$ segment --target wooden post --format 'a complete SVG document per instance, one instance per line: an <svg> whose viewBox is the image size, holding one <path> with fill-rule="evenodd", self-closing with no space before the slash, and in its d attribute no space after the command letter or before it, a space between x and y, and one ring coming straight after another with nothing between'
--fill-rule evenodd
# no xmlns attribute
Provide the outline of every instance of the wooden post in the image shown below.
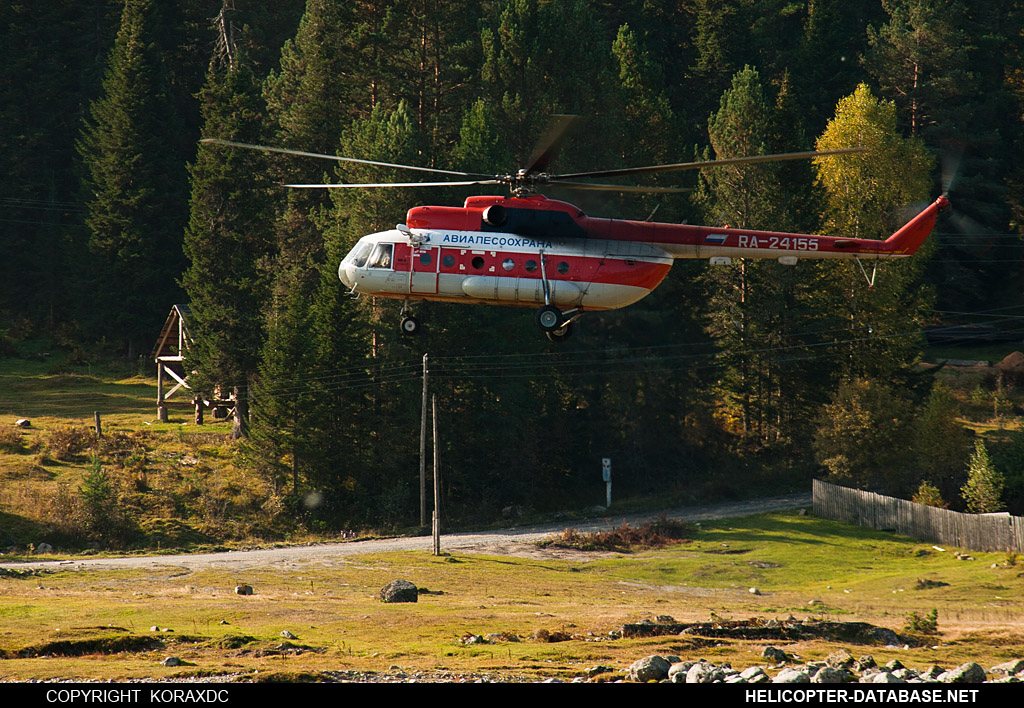
<svg viewBox="0 0 1024 708"><path fill-rule="evenodd" d="M168 422L168 414L166 405L164 401L163 380L163 362L157 361L157 410L158 420L164 423Z"/></svg>
<svg viewBox="0 0 1024 708"><path fill-rule="evenodd" d="M197 426L200 426L204 424L204 401L201 394L197 394L193 397L192 401L195 406L195 412L194 421Z"/></svg>
<svg viewBox="0 0 1024 708"><path fill-rule="evenodd" d="M94 419L95 429L97 437L102 436L101 420L100 411L94 411Z"/></svg>

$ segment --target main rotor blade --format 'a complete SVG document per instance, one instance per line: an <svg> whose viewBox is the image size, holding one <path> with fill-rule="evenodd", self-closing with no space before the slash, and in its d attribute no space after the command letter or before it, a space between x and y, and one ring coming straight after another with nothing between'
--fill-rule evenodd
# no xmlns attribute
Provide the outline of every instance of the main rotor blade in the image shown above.
<svg viewBox="0 0 1024 708"><path fill-rule="evenodd" d="M590 177L609 177L679 171L695 170L710 167L790 160L807 159L825 156L866 152L868 148L856 147L822 151L814 151L728 158L718 160L691 162L600 171L555 175L551 175L552 180L570 179Z"/></svg>
<svg viewBox="0 0 1024 708"><path fill-rule="evenodd" d="M543 172L558 153L569 129L578 119L577 115L557 114L551 117L544 135L538 142L527 164L524 168L524 174L528 175L537 172Z"/></svg>
<svg viewBox="0 0 1024 708"><path fill-rule="evenodd" d="M571 182L562 181L553 177L547 184L552 187L562 187L577 190L587 190L621 192L656 193L674 193L691 192L694 188L656 187L649 187L637 185L621 185L597 183Z"/></svg>
<svg viewBox="0 0 1024 708"><path fill-rule="evenodd" d="M481 176L490 177L481 173L470 173L389 163L295 150L243 143L232 141L210 138L199 140L200 143L250 149L265 152L332 160L336 161L363 164L375 166L457 176L468 177Z"/></svg>
<svg viewBox="0 0 1024 708"><path fill-rule="evenodd" d="M303 189L332 189L355 188L403 188L436 187L467 186L505 184L499 180L485 180L438 182L415 182L399 183L395 182L383 183L359 183L309 184L283 184L284 187Z"/></svg>

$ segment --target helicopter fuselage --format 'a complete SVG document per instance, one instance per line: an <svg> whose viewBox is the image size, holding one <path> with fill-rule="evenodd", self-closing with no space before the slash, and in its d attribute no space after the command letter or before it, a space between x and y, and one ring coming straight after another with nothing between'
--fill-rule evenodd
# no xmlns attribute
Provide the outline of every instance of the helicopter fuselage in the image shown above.
<svg viewBox="0 0 1024 708"><path fill-rule="evenodd" d="M702 258L721 264L733 258L775 258L789 266L802 259L851 258L866 260L898 258L913 254L932 230L938 211L948 203L942 196L887 240L841 238L817 235L592 218L573 205L537 195L523 197L469 197L463 207L420 206L410 209L404 226L363 237L339 265L339 278L355 293L412 301L421 300L537 307L546 305L577 312L620 308L639 301L662 282L675 258Z"/></svg>

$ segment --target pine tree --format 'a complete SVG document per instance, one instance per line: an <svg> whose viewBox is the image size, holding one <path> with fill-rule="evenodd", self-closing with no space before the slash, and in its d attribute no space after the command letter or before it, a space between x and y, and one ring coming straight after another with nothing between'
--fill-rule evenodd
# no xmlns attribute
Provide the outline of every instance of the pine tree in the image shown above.
<svg viewBox="0 0 1024 708"><path fill-rule="evenodd" d="M1021 134L1017 108L1007 78L1019 73L1022 37L1013 28L1020 27L1021 7L1005 0L977 5L954 0L892 0L882 3L889 17L879 29L869 27L870 49L865 56L865 66L879 84L882 95L896 103L901 123L927 143L942 160L942 191L948 191L956 211L948 223L940 227L941 247L929 270L929 279L942 283L939 305L951 309L972 309L986 305L995 293L1015 292L1022 272L1017 259L991 257L993 253L1006 254L1003 236L1008 230L1007 192L1003 177L1014 154L1012 138Z"/></svg>
<svg viewBox="0 0 1024 708"><path fill-rule="evenodd" d="M117 28L123 2L80 3L68 0L40 3L0 3L0 104L4 118L0 122L0 258L3 274L0 278L0 311L20 320L18 336L36 336L69 326L83 313L90 298L83 296L82 279L91 269L81 216L82 206L77 196L79 179L74 158L76 138L88 100L97 93L101 77L96 56L107 53Z"/></svg>
<svg viewBox="0 0 1024 708"><path fill-rule="evenodd" d="M937 2L933 0L885 0L882 4L889 17L888 22L877 29L873 26L868 27L869 48L864 57L865 68L879 81L883 95L889 96L896 103L902 120L906 121L910 134L918 137L937 129L945 132L951 128L938 126L938 117L948 103L964 96L971 81L967 56L970 50L964 19L966 7L959 2Z"/></svg>
<svg viewBox="0 0 1024 708"><path fill-rule="evenodd" d="M601 27L585 2L574 0L557 3L541 3L536 0L506 0L496 7L496 15L486 22L480 34L483 57L480 71L482 95L490 106L500 140L519 166L526 163L552 114L566 113L597 118L589 129L603 133L599 120L606 100L601 87L613 83L612 65ZM559 168L569 165L582 169L607 158L606 145L589 145L586 149L566 143L559 158Z"/></svg>
<svg viewBox="0 0 1024 708"><path fill-rule="evenodd" d="M720 346L720 388L737 420L736 430L749 442L773 443L784 439L801 396L803 367L794 360L794 331L797 327L799 280L794 271L771 261L740 259L732 265L711 267L704 279L708 290L708 330ZM783 167L777 164L742 167L715 167L703 172L701 194L708 216L737 228L780 229L787 228L787 191L780 177ZM773 153L774 112L755 70L749 67L735 75L731 88L723 94L719 110L709 118L709 136L717 158Z"/></svg>
<svg viewBox="0 0 1024 708"><path fill-rule="evenodd" d="M157 40L161 31L160 18L153 0L126 0L116 43L109 57L102 97L92 103L90 119L78 144L86 172L84 183L91 248L103 258L96 284L96 310L109 316L102 318L107 335L125 337L130 358L139 350L139 345L153 336L169 306L181 298L174 280L182 270L181 231L184 208L184 170L173 148L181 140Z"/></svg>
<svg viewBox="0 0 1024 708"><path fill-rule="evenodd" d="M987 449L983 440L977 439L968 466L968 479L966 483L961 489L962 497L970 513L990 513L1002 511L1005 507L1002 501L1002 495L1004 483L1003 475L994 466L989 457Z"/></svg>

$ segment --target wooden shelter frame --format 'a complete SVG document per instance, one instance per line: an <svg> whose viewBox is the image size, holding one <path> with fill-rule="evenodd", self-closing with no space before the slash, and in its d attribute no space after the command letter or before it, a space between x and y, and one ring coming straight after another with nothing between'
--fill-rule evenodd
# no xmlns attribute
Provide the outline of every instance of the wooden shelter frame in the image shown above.
<svg viewBox="0 0 1024 708"><path fill-rule="evenodd" d="M170 310L152 354L157 366L157 415L160 422L168 422L168 412L166 401L179 391L183 389L191 391L184 363L190 346L194 341L188 332L186 320L191 308L186 304L174 304ZM195 406L195 422L201 425L203 421L203 411L205 407L227 409L224 417L234 415L234 401L230 399L226 400L206 400L198 394L193 397L192 402ZM171 379L176 383L165 393L165 378Z"/></svg>

